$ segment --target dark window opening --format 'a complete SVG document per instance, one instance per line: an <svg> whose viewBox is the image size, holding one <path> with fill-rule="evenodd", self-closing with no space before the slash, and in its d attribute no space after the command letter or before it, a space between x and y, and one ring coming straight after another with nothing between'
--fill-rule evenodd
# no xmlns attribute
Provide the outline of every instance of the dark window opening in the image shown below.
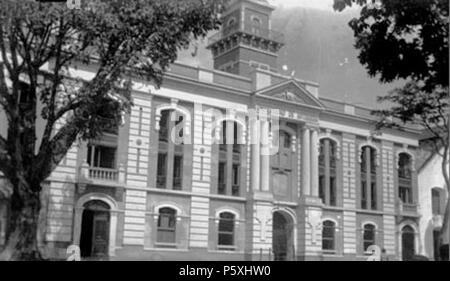
<svg viewBox="0 0 450 281"><path fill-rule="evenodd" d="M89 145L88 148L87 162L90 167L102 168L111 169L116 169L116 147L111 147L99 145Z"/></svg>
<svg viewBox="0 0 450 281"><path fill-rule="evenodd" d="M182 173L183 161L183 157L180 155L175 155L174 158L173 178L173 189L177 190L181 190L182 188L182 178L183 174Z"/></svg>
<svg viewBox="0 0 450 281"><path fill-rule="evenodd" d="M159 214L157 228L157 242L164 243L169 243L173 244L176 243L176 210L169 208L162 208L159 210Z"/></svg>
<svg viewBox="0 0 450 281"><path fill-rule="evenodd" d="M157 173L157 188L166 188L166 184L167 166L167 154L165 153L160 153L158 154Z"/></svg>
<svg viewBox="0 0 450 281"><path fill-rule="evenodd" d="M441 205L441 201L440 192L438 189L434 188L432 190L432 214L435 215L442 215Z"/></svg>
<svg viewBox="0 0 450 281"><path fill-rule="evenodd" d="M224 162L220 162L219 165L218 185L218 194L224 195L225 193L226 195L226 180L225 182L226 174L226 163Z"/></svg>
<svg viewBox="0 0 450 281"><path fill-rule="evenodd" d="M329 139L322 139L320 142L319 159L319 193L322 200L325 205L333 206L337 206L336 177L336 143Z"/></svg>
<svg viewBox="0 0 450 281"><path fill-rule="evenodd" d="M323 222L322 231L322 249L328 252L334 252L335 250L335 223L331 221L325 221Z"/></svg>
<svg viewBox="0 0 450 281"><path fill-rule="evenodd" d="M218 243L219 247L222 246L234 246L234 233L235 217L232 213L224 212L220 214L220 216L218 230Z"/></svg>
<svg viewBox="0 0 450 281"><path fill-rule="evenodd" d="M375 226L371 224L367 224L364 226L363 241L363 249L365 253L370 245L375 245Z"/></svg>

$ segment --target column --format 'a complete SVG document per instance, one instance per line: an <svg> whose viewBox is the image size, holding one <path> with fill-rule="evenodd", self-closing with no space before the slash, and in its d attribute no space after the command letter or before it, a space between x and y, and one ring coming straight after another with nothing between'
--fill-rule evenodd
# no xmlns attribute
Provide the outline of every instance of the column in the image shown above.
<svg viewBox="0 0 450 281"><path fill-rule="evenodd" d="M261 120L261 132L260 136L261 140L261 178L261 190L264 191L269 191L270 159L270 154L269 156L270 151L269 136L269 122L266 118L266 120Z"/></svg>
<svg viewBox="0 0 450 281"><path fill-rule="evenodd" d="M311 132L311 160L310 158L311 166L311 195L315 197L319 197L318 178L318 133L317 129L313 129Z"/></svg>
<svg viewBox="0 0 450 281"><path fill-rule="evenodd" d="M310 174L310 132L309 128L305 127L303 128L302 137L303 141L302 148L302 155L301 153L302 161L302 182L303 194L306 195L311 195Z"/></svg>
<svg viewBox="0 0 450 281"><path fill-rule="evenodd" d="M260 129L260 123L255 113L255 115L250 118L252 128L251 135L251 144L252 150L251 148L252 153L251 160L252 160L251 165L251 181L252 189L255 191L260 189L260 143L259 139L260 139L259 133Z"/></svg>

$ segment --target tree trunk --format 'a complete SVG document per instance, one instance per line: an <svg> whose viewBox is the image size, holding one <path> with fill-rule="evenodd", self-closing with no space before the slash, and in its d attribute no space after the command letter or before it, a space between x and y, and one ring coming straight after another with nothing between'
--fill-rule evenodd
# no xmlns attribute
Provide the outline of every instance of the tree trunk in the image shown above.
<svg viewBox="0 0 450 281"><path fill-rule="evenodd" d="M42 260L42 256L38 247L38 229L40 206L41 205L39 192L31 192L29 188L20 187L15 189L10 199L10 215L7 232L5 247L2 253L0 253L0 260ZM18 194L17 190L22 190L21 195Z"/></svg>

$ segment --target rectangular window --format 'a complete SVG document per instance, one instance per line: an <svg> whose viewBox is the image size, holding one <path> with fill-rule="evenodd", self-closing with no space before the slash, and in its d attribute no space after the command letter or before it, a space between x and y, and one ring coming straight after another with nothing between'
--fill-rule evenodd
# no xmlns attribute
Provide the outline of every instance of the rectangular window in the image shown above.
<svg viewBox="0 0 450 281"><path fill-rule="evenodd" d="M175 155L174 158L173 177L173 189L177 190L181 190L182 188L182 173L183 161L183 157L180 155Z"/></svg>
<svg viewBox="0 0 450 281"><path fill-rule="evenodd" d="M159 141L167 142L168 141L169 133L169 116L171 112L172 111L166 110L165 110L161 112L161 118L159 124L160 125L159 132Z"/></svg>
<svg viewBox="0 0 450 281"><path fill-rule="evenodd" d="M159 214L158 221L157 238L157 242L162 243L171 243L171 244L176 242L175 237L176 239L176 216L175 216L171 214Z"/></svg>
<svg viewBox="0 0 450 281"><path fill-rule="evenodd" d="M235 196L239 196L240 178L240 168L239 164L233 164L232 167L232 180L233 178L232 185L232 195Z"/></svg>
<svg viewBox="0 0 450 281"><path fill-rule="evenodd" d="M438 190L433 189L432 192L432 211L433 215L441 215L441 205L440 194Z"/></svg>
<svg viewBox="0 0 450 281"><path fill-rule="evenodd" d="M218 194L220 194L224 195L226 192L226 163L224 162L219 162L219 166L218 183Z"/></svg>
<svg viewBox="0 0 450 281"><path fill-rule="evenodd" d="M377 198L376 183L372 181L371 184L371 208L372 210L376 210L377 208Z"/></svg>
<svg viewBox="0 0 450 281"><path fill-rule="evenodd" d="M325 187L325 177L322 175L320 175L319 178L319 196L322 200L323 203L326 204L326 200Z"/></svg>
<svg viewBox="0 0 450 281"><path fill-rule="evenodd" d="M335 230L334 226L328 225L323 225L322 234L322 249L328 252L334 252L335 248Z"/></svg>
<svg viewBox="0 0 450 281"><path fill-rule="evenodd" d="M234 244L234 221L233 219L229 219L221 218L219 222L218 237L218 245L221 246L233 246Z"/></svg>
<svg viewBox="0 0 450 281"><path fill-rule="evenodd" d="M334 177L330 177L330 205L332 206L336 206L336 178Z"/></svg>
<svg viewBox="0 0 450 281"><path fill-rule="evenodd" d="M366 180L362 180L361 183L361 208L363 209L367 209L367 185Z"/></svg>
<svg viewBox="0 0 450 281"><path fill-rule="evenodd" d="M88 152L87 161L90 167L102 168L111 169L115 169L116 167L116 147L112 147L97 145L89 145L88 148Z"/></svg>
<svg viewBox="0 0 450 281"><path fill-rule="evenodd" d="M157 188L166 188L167 165L167 154L165 153L159 153L158 155L157 174Z"/></svg>

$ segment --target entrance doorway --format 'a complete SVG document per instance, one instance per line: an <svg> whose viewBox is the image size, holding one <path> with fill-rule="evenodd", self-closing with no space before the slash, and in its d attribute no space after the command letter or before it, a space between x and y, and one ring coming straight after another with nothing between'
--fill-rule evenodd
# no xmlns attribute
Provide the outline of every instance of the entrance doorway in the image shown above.
<svg viewBox="0 0 450 281"><path fill-rule="evenodd" d="M410 226L406 225L408 226L403 227L402 230L401 238L402 242L402 260L411 260L415 254L415 234L414 229Z"/></svg>
<svg viewBox="0 0 450 281"><path fill-rule="evenodd" d="M98 200L93 200L84 204L84 208L82 218L80 244L81 256L85 258L103 259L108 257L109 237L110 221L110 208L105 202Z"/></svg>
<svg viewBox="0 0 450 281"><path fill-rule="evenodd" d="M294 254L295 253L293 239L293 230L294 226L292 218L284 212L280 211L273 212L273 226L272 243L274 258L275 261L282 261L293 260Z"/></svg>

